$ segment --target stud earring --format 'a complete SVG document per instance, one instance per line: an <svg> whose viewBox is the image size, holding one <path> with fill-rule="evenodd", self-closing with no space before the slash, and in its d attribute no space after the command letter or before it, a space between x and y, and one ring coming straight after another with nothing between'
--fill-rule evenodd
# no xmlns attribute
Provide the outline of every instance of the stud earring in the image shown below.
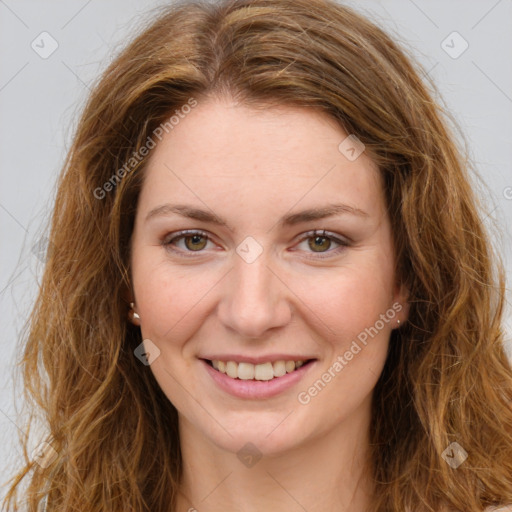
<svg viewBox="0 0 512 512"><path fill-rule="evenodd" d="M134 304L132 301L130 304L131 312L133 319L139 320L140 318L140 316L134 310Z"/></svg>
<svg viewBox="0 0 512 512"><path fill-rule="evenodd" d="M397 326L401 325L400 324L400 320L397 319Z"/></svg>

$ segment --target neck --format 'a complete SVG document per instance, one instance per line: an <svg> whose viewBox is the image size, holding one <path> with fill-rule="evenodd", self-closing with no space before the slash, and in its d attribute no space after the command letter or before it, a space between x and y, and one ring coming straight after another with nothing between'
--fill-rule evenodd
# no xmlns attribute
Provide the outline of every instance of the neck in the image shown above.
<svg viewBox="0 0 512 512"><path fill-rule="evenodd" d="M373 488L364 463L368 452L369 408L348 418L333 431L322 433L285 452L265 455L253 465L243 465L236 454L225 450L212 442L180 417L180 432L183 462L182 484L176 512L224 512L229 509L244 512L257 512L263 510L272 510L276 512L318 512L327 510L365 512L370 503Z"/></svg>

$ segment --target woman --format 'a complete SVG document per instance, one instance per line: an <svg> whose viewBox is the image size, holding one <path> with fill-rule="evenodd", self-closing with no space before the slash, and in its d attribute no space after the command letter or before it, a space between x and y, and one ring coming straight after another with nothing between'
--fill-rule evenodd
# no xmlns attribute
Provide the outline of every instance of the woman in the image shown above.
<svg viewBox="0 0 512 512"><path fill-rule="evenodd" d="M482 223L465 164L442 117L413 65L380 29L351 10L329 1L246 0L211 3L183 3L169 8L125 49L101 78L84 111L60 181L51 230L51 245L39 299L33 312L23 362L27 393L45 413L50 433L14 481L4 504L10 508L25 476L27 509L98 511L338 510L363 511L480 511L512 504L512 368L504 349L502 325L504 283Z"/></svg>

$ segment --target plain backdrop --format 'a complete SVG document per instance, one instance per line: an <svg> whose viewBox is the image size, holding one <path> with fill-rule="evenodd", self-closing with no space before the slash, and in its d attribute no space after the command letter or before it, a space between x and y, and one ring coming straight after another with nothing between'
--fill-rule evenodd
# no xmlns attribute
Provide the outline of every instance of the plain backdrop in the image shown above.
<svg viewBox="0 0 512 512"><path fill-rule="evenodd" d="M43 264L40 252L44 245L42 229L51 211L55 183L69 146L78 115L88 93L91 83L132 35L149 10L167 2L146 0L45 0L0 0L0 270L0 317L2 324L0 371L0 460L5 462L0 469L0 483L4 482L14 469L20 454L17 438L23 426L15 411L15 394L12 377L15 359L18 355L20 332L34 299ZM497 223L501 233L495 235L494 241L506 264L509 289L512 269L512 248L510 226L512 218L512 35L512 0L365 0L346 2L366 14L393 35L420 63L437 86L446 107L453 115L467 142L470 156L487 187L483 199L487 209L486 224ZM509 308L506 323L509 334L511 325Z"/></svg>

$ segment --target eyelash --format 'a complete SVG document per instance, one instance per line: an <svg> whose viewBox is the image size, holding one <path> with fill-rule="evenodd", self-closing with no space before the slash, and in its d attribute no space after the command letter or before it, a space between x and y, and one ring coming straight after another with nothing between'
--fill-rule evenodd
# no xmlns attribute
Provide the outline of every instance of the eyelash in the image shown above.
<svg viewBox="0 0 512 512"><path fill-rule="evenodd" d="M304 233L304 236L296 243L300 243L310 238L320 237L329 239L342 246L332 250L328 250L324 252L312 253L315 256L307 256L307 258L318 259L324 259L337 255L347 247L350 245L348 241L343 240L331 233L325 230L314 230ZM191 236L197 235L206 238L210 241L212 241L209 235L205 231L199 230L185 230L176 233L172 238L165 237L162 244L166 248L185 257L198 257L203 250L197 251L185 251L176 249L171 245L179 240ZM322 256L322 254L329 254L326 256Z"/></svg>

